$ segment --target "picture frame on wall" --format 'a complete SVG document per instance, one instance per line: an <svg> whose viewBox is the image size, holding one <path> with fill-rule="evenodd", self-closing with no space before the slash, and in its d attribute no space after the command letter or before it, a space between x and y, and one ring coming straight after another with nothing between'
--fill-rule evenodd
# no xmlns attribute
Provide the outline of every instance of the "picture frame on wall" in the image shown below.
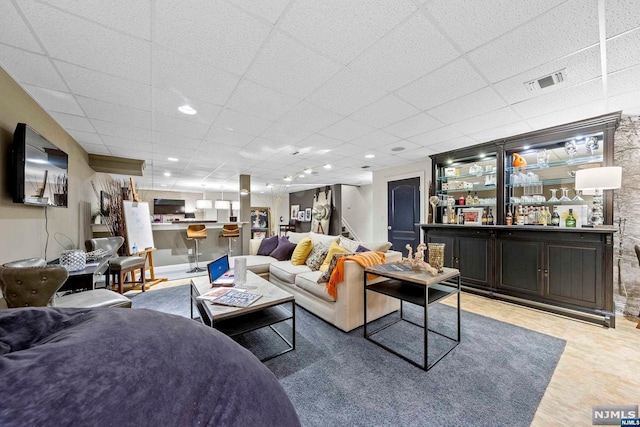
<svg viewBox="0 0 640 427"><path fill-rule="evenodd" d="M252 238L255 239L264 239L266 236L266 231L252 231Z"/></svg>
<svg viewBox="0 0 640 427"><path fill-rule="evenodd" d="M300 210L300 205L291 205L290 210L290 219L297 219L298 217L298 213Z"/></svg>
<svg viewBox="0 0 640 427"><path fill-rule="evenodd" d="M303 222L305 221L305 212L304 210L300 210L298 213L297 218L298 221Z"/></svg>
<svg viewBox="0 0 640 427"><path fill-rule="evenodd" d="M270 227L271 220L270 219L270 208L266 207L251 207L250 213L251 229L261 231L268 231Z"/></svg>
<svg viewBox="0 0 640 427"><path fill-rule="evenodd" d="M311 209L310 207L305 209L305 222L310 222L312 219L312 207Z"/></svg>

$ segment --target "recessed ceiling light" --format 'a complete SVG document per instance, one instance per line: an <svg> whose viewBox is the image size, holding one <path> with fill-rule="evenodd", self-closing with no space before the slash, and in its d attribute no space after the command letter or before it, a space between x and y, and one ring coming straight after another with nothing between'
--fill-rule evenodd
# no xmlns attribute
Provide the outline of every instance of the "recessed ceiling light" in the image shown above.
<svg viewBox="0 0 640 427"><path fill-rule="evenodd" d="M525 145L524 144L523 149L526 150L530 148L530 145Z"/></svg>
<svg viewBox="0 0 640 427"><path fill-rule="evenodd" d="M366 153L365 158L371 159L369 158L373 158L376 156L373 154L367 154Z"/></svg>
<svg viewBox="0 0 640 427"><path fill-rule="evenodd" d="M274 185L270 182L267 182L266 185L267 188L272 188L273 186Z"/></svg>
<svg viewBox="0 0 640 427"><path fill-rule="evenodd" d="M167 184L161 184L161 187L167 187Z"/></svg>
<svg viewBox="0 0 640 427"><path fill-rule="evenodd" d="M323 164L323 168L327 169L331 169L333 167L329 164L325 164L324 166Z"/></svg>
<svg viewBox="0 0 640 427"><path fill-rule="evenodd" d="M170 177L171 175L171 173L169 172L164 172L164 176L166 177Z"/></svg>
<svg viewBox="0 0 640 427"><path fill-rule="evenodd" d="M398 146L400 147L395 147L391 149L391 151L396 152L402 151L405 150L405 147Z"/></svg>
<svg viewBox="0 0 640 427"><path fill-rule="evenodd" d="M479 157L481 158L485 158L486 156L486 154L482 153L481 153Z"/></svg>
<svg viewBox="0 0 640 427"><path fill-rule="evenodd" d="M179 107L178 106L178 110L184 114L191 115L195 115L197 112L194 108L186 104Z"/></svg>
<svg viewBox="0 0 640 427"><path fill-rule="evenodd" d="M230 131L234 131L234 128L227 127L226 130Z"/></svg>
<svg viewBox="0 0 640 427"><path fill-rule="evenodd" d="M292 181L293 178L291 177L293 176L287 175L283 177L284 181Z"/></svg>
<svg viewBox="0 0 640 427"><path fill-rule="evenodd" d="M305 168L303 172L307 174L311 174L312 170L311 168Z"/></svg>
<svg viewBox="0 0 640 427"><path fill-rule="evenodd" d="M168 157L167 160L170 161L175 162L179 161L179 159L174 157Z"/></svg>
<svg viewBox="0 0 640 427"><path fill-rule="evenodd" d="M298 175L300 176L298 177L302 178L305 178L305 174L303 173Z"/></svg>

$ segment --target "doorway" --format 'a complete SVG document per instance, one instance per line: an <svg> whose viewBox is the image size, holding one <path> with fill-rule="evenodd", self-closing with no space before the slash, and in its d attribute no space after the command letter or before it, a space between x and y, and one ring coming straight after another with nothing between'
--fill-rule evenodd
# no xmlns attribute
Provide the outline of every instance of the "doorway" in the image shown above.
<svg viewBox="0 0 640 427"><path fill-rule="evenodd" d="M419 226L420 218L420 177L410 178L388 182L388 241L392 243L392 248L397 251L401 252L405 258L408 253L406 246L408 243L414 250L420 242Z"/></svg>

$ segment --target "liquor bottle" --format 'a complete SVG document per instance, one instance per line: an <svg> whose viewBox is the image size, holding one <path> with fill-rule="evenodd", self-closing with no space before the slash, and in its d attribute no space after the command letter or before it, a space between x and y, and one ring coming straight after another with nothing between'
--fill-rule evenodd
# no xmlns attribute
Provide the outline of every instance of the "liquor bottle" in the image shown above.
<svg viewBox="0 0 640 427"><path fill-rule="evenodd" d="M493 225L494 223L494 218L491 209L489 209L487 217L487 225Z"/></svg>
<svg viewBox="0 0 640 427"><path fill-rule="evenodd" d="M442 223L444 224L448 224L449 217L448 214L446 206L443 210L442 219Z"/></svg>
<svg viewBox="0 0 640 427"><path fill-rule="evenodd" d="M522 206L518 206L518 208L516 220L516 224L519 225L524 225L525 223L525 217Z"/></svg>
<svg viewBox="0 0 640 427"><path fill-rule="evenodd" d="M476 190L474 197L473 204L475 205L479 205L480 203L480 201Z"/></svg>
<svg viewBox="0 0 640 427"><path fill-rule="evenodd" d="M555 205L553 208L553 213L551 217L551 225L554 226L559 226L560 224L560 217L557 211L557 207Z"/></svg>
<svg viewBox="0 0 640 427"><path fill-rule="evenodd" d="M547 218L545 208L544 206L539 214L539 224L543 226L546 226L547 224Z"/></svg>
<svg viewBox="0 0 640 427"><path fill-rule="evenodd" d="M576 226L576 219L573 215L573 209L569 209L569 212L567 217L565 221L565 226L567 227L571 227L575 228Z"/></svg>
<svg viewBox="0 0 640 427"><path fill-rule="evenodd" d="M459 198L458 204L461 205L465 205L465 199L464 195L460 195Z"/></svg>
<svg viewBox="0 0 640 427"><path fill-rule="evenodd" d="M552 224L552 215L550 209L549 211L549 207L545 207L546 222L547 226L553 225Z"/></svg>
<svg viewBox="0 0 640 427"><path fill-rule="evenodd" d="M488 221L487 213L485 209L483 209L483 211L481 221L482 225L487 225Z"/></svg>
<svg viewBox="0 0 640 427"><path fill-rule="evenodd" d="M458 214L458 224L463 225L464 223L464 215L462 209L459 209Z"/></svg>
<svg viewBox="0 0 640 427"><path fill-rule="evenodd" d="M468 192L465 203L467 205L473 205L473 198L470 191L468 191Z"/></svg>
<svg viewBox="0 0 640 427"><path fill-rule="evenodd" d="M452 224L456 224L456 213L454 208L451 208L449 211L449 223Z"/></svg>
<svg viewBox="0 0 640 427"><path fill-rule="evenodd" d="M506 224L507 226L511 226L513 223L513 215L511 211L511 210L510 206L506 214Z"/></svg>

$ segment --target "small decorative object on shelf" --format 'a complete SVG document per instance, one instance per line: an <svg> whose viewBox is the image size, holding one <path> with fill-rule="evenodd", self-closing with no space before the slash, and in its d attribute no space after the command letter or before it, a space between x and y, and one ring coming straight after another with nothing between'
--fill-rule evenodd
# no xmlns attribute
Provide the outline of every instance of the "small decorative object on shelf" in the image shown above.
<svg viewBox="0 0 640 427"><path fill-rule="evenodd" d="M424 252L427 247L424 243L420 243L416 249L415 256L413 255L413 251L411 245L409 244L406 245L406 249L408 250L408 254L407 258L403 258L400 262L400 264L408 266L415 270L424 270L429 274L433 276L437 275L438 270L430 265L424 261Z"/></svg>
<svg viewBox="0 0 640 427"><path fill-rule="evenodd" d="M513 167L522 168L522 169L526 168L527 164L527 162L523 157L516 153L513 153L513 161L512 163Z"/></svg>
<svg viewBox="0 0 640 427"><path fill-rule="evenodd" d="M429 264L435 269L439 272L443 272L444 260L444 253L445 243L429 243L428 248Z"/></svg>

